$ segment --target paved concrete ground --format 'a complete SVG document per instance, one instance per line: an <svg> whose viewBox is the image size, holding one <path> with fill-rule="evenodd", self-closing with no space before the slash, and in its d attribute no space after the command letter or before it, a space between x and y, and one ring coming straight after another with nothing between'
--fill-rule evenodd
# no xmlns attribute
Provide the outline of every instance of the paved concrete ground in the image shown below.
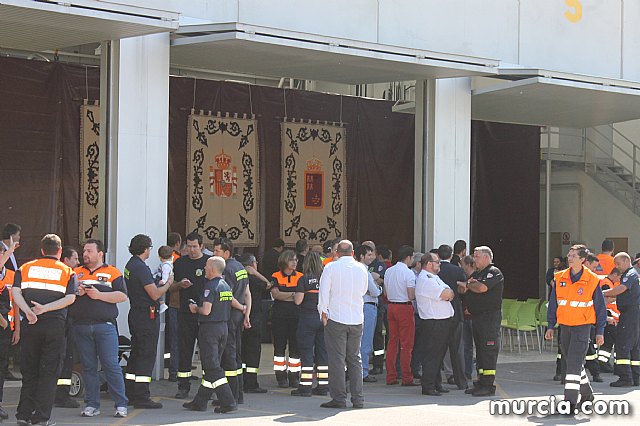
<svg viewBox="0 0 640 426"><path fill-rule="evenodd" d="M79 416L80 409L54 409L53 418L60 425L197 425L230 424L316 423L340 425L394 425L448 425L501 423L506 424L575 424L588 422L598 424L614 421L618 424L627 424L638 420L637 416L588 416L581 415L576 418L545 418L533 416L515 416L499 417L489 415L489 398L474 398L448 385L451 392L441 397L427 397L420 395L420 387L385 386L383 376L378 376L380 382L373 384L365 384L365 409L330 410L318 407L329 397L315 397L307 398L291 397L287 389L278 389L270 369L271 345L263 345L263 372L260 376L260 384L270 390L265 395L246 395L244 405L234 414L220 415L212 412L198 413L184 410L181 406L184 401L173 399L177 385L164 380L152 383L152 395L165 405L162 410L137 410L132 408L127 419L114 419L112 404L103 393L102 415L96 418L87 419ZM541 355L536 352L511 353L507 350L501 353L501 360L498 369L498 392L494 399L543 399L551 395L562 396L562 385L551 380L554 373L554 353L545 352ZM609 387L609 382L615 380L611 374L605 374L605 383L593 384L599 400L624 399L630 401L632 407L640 407L640 388L616 389ZM5 423L15 423L15 409L18 397L20 382L8 382L5 386L5 405L11 416ZM193 381L192 396L197 387Z"/></svg>

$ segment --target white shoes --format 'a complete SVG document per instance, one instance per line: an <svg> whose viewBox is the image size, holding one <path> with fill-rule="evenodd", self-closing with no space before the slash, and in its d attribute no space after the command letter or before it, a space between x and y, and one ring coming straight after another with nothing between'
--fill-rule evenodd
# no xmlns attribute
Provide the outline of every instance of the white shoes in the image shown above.
<svg viewBox="0 0 640 426"><path fill-rule="evenodd" d="M88 406L86 407L85 407L81 414L81 416L86 417L92 417L97 416L100 414L100 410L93 407Z"/></svg>
<svg viewBox="0 0 640 426"><path fill-rule="evenodd" d="M119 418L123 418L127 417L128 413L128 411L127 407L117 407L115 412L114 417Z"/></svg>

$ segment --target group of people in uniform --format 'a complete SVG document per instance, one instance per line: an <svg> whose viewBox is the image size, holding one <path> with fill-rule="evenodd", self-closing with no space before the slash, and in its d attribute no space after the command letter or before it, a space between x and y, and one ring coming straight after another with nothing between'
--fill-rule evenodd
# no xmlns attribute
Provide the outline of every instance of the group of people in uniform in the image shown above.
<svg viewBox="0 0 640 426"><path fill-rule="evenodd" d="M640 285L637 271L629 254L622 252L613 255L614 245L611 240L605 240L602 245L602 253L596 256L583 245L575 245L570 248L567 257L568 268L555 271L548 306L548 329L545 334L545 339L552 340L557 326L559 349L556 375L553 379L564 382L564 399L569 402L571 415L584 404L595 400L586 369L591 371L593 381L602 382L600 372L611 372L609 364L611 358L615 358L613 372L619 378L609 384L613 387L625 387L640 386Z"/></svg>

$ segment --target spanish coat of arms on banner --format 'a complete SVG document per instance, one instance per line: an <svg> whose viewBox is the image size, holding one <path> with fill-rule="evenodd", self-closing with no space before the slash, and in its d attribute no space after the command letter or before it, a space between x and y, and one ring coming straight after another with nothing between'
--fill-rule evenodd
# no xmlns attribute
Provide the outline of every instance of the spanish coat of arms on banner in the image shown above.
<svg viewBox="0 0 640 426"><path fill-rule="evenodd" d="M104 155L100 149L100 106L84 104L80 109L80 169L81 173L80 184L79 242L92 238L104 240L103 230L104 216L104 191L100 184L101 176L101 167L104 167Z"/></svg>
<svg viewBox="0 0 640 426"><path fill-rule="evenodd" d="M258 177L258 160L257 121L252 119L195 114L190 114L188 121L188 160L187 232L195 231L201 234L206 242L210 242L219 237L225 237L231 240L235 246L257 246L259 242Z"/></svg>
<svg viewBox="0 0 640 426"><path fill-rule="evenodd" d="M318 244L334 238L345 238L344 232L346 228L346 170L345 166L346 148L346 133L344 127L319 123L299 122L282 122L282 206L281 223L285 245L294 245L298 239L306 239L311 244Z"/></svg>

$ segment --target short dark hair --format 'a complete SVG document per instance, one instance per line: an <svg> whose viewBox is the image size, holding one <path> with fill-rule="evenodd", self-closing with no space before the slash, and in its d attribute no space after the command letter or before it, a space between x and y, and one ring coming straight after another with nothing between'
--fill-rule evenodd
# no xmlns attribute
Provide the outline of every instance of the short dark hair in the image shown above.
<svg viewBox="0 0 640 426"><path fill-rule="evenodd" d="M144 253L144 251L151 247L152 247L152 241L150 237L144 234L136 234L131 240L128 249L131 255L140 255Z"/></svg>
<svg viewBox="0 0 640 426"><path fill-rule="evenodd" d="M599 262L599 260L597 256L592 253L588 253L586 257L586 261L589 262Z"/></svg>
<svg viewBox="0 0 640 426"><path fill-rule="evenodd" d="M409 257L413 256L414 251L413 247L406 245L401 245L398 251L398 261L403 261L408 257Z"/></svg>
<svg viewBox="0 0 640 426"><path fill-rule="evenodd" d="M87 244L95 244L98 252L102 252L104 254L106 250L103 241L96 239L89 239L85 241L83 246Z"/></svg>
<svg viewBox="0 0 640 426"><path fill-rule="evenodd" d="M467 248L467 244L466 241L462 240L457 240L454 244L453 249L453 253L458 254L460 253Z"/></svg>
<svg viewBox="0 0 640 426"><path fill-rule="evenodd" d="M167 245L171 247L173 247L182 242L182 238L180 234L176 232L172 232L168 234L167 239Z"/></svg>
<svg viewBox="0 0 640 426"><path fill-rule="evenodd" d="M21 231L21 226L17 224L13 223L6 223L3 228L2 233L2 239L4 240L8 239L13 235Z"/></svg>
<svg viewBox="0 0 640 426"><path fill-rule="evenodd" d="M272 244L272 248L279 248L284 247L285 244L283 240L279 238L275 240L274 241Z"/></svg>
<svg viewBox="0 0 640 426"><path fill-rule="evenodd" d="M196 232L190 232L186 237L186 241L198 241L198 244L201 245L203 244L203 236Z"/></svg>
<svg viewBox="0 0 640 426"><path fill-rule="evenodd" d="M238 261L244 266L246 266L250 265L257 260L254 254L253 253L245 252L238 259Z"/></svg>
<svg viewBox="0 0 640 426"><path fill-rule="evenodd" d="M602 243L601 248L603 252L607 252L615 250L614 249L615 245L613 241L609 239L605 239Z"/></svg>
<svg viewBox="0 0 640 426"><path fill-rule="evenodd" d="M613 274L617 275L621 275L621 271L616 267L614 267L611 271L609 275L613 275Z"/></svg>
<svg viewBox="0 0 640 426"><path fill-rule="evenodd" d="M57 254L62 247L62 242L59 236L55 234L48 234L43 237L41 241L41 245L42 251L44 255L52 256Z"/></svg>
<svg viewBox="0 0 640 426"><path fill-rule="evenodd" d="M300 253L307 249L308 245L308 244L307 240L301 239L297 241L295 245L295 249L297 253Z"/></svg>
<svg viewBox="0 0 640 426"><path fill-rule="evenodd" d="M230 239L223 237L222 237L215 239L213 242L213 246L220 246L223 251L229 251L231 254L233 251L233 244Z"/></svg>
<svg viewBox="0 0 640 426"><path fill-rule="evenodd" d="M162 259L168 259L172 258L173 252L173 248L167 245L164 245L158 248L158 256Z"/></svg>
<svg viewBox="0 0 640 426"><path fill-rule="evenodd" d="M439 251L438 248L433 248L429 250L429 253L436 254L438 254Z"/></svg>
<svg viewBox="0 0 640 426"><path fill-rule="evenodd" d="M332 241L330 240L328 240L324 242L322 246L323 248L323 252L324 254L328 254L331 253L332 249Z"/></svg>
<svg viewBox="0 0 640 426"><path fill-rule="evenodd" d="M356 256L357 261L361 261L364 256L370 252L373 252L373 250L370 246L366 245L361 245L355 250Z"/></svg>
<svg viewBox="0 0 640 426"><path fill-rule="evenodd" d="M468 255L462 259L462 263L469 266L473 266L474 264L474 260L472 256Z"/></svg>
<svg viewBox="0 0 640 426"><path fill-rule="evenodd" d="M377 251L380 256L384 259L389 259L391 255L391 251L389 247L386 245L382 244L377 247Z"/></svg>
<svg viewBox="0 0 640 426"><path fill-rule="evenodd" d="M70 246L65 246L62 251L61 258L62 259L68 259L72 257L73 255L73 253L78 253L78 251L74 248Z"/></svg>
<svg viewBox="0 0 640 426"><path fill-rule="evenodd" d="M421 257L420 262L422 268L425 268L427 264L428 263L435 260L437 259L434 259L434 254L436 253L428 252Z"/></svg>
<svg viewBox="0 0 640 426"><path fill-rule="evenodd" d="M438 255L440 259L444 260L448 260L452 257L453 253L453 250L451 246L444 244L443 244L439 246L438 251Z"/></svg>
<svg viewBox="0 0 640 426"><path fill-rule="evenodd" d="M581 244L577 244L570 247L570 250L574 250L578 252L578 256L582 259L586 259L589 253L590 253L588 249L585 245Z"/></svg>

